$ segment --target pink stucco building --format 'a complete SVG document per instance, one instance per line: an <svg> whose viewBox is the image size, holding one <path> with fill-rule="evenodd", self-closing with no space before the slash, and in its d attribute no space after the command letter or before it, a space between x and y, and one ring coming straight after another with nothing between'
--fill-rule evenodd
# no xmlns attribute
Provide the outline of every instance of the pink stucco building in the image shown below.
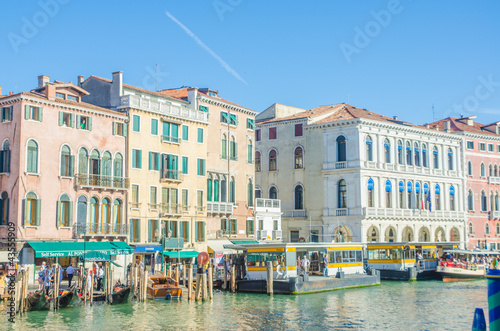
<svg viewBox="0 0 500 331"><path fill-rule="evenodd" d="M500 203L499 199L500 183L500 122L485 125L474 121L475 116L458 118L447 118L431 124L428 126L444 131L455 133L463 137L462 147L465 155L464 166L466 178L465 204L468 212L467 223L467 245L469 249L479 248L495 250L500 250Z"/></svg>
<svg viewBox="0 0 500 331"><path fill-rule="evenodd" d="M31 91L1 96L0 101L0 211L0 237L4 248L8 234L5 226L9 221L16 224L17 249L21 252L19 258L22 264L39 265L47 257L58 256L58 262L64 266L76 261L75 254L54 254L37 252L29 243L46 242L53 244L82 241L96 241L106 243L125 240L127 233L125 212L126 194L128 183L125 172L125 136L126 116L117 112L82 102L81 98L89 93L72 83L50 82L48 76L39 76L37 88ZM47 249L57 246L44 245Z"/></svg>

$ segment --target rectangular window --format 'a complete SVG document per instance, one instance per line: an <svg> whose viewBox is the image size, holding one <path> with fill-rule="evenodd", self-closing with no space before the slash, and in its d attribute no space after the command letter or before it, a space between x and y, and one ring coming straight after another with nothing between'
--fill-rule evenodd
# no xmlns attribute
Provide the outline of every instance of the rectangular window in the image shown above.
<svg viewBox="0 0 500 331"><path fill-rule="evenodd" d="M59 114L59 126L68 127L74 127L74 114L60 111Z"/></svg>
<svg viewBox="0 0 500 331"><path fill-rule="evenodd" d="M295 124L295 137L302 136L303 136L303 124Z"/></svg>
<svg viewBox="0 0 500 331"><path fill-rule="evenodd" d="M474 149L474 142L472 141L467 141L467 149Z"/></svg>
<svg viewBox="0 0 500 331"><path fill-rule="evenodd" d="M161 179L172 179L176 180L179 179L178 159L178 155L166 154L162 154L162 168L161 173L160 175Z"/></svg>
<svg viewBox="0 0 500 331"><path fill-rule="evenodd" d="M497 152L500 153L500 145L497 145Z"/></svg>
<svg viewBox="0 0 500 331"><path fill-rule="evenodd" d="M183 174L188 174L188 157L184 156L182 158L182 170Z"/></svg>
<svg viewBox="0 0 500 331"><path fill-rule="evenodd" d="M247 129L254 130L255 128L255 120L251 118L248 118L247 121Z"/></svg>
<svg viewBox="0 0 500 331"><path fill-rule="evenodd" d="M153 204L156 209L157 199L157 187L153 186L151 186L150 189L150 197L149 201L152 206Z"/></svg>
<svg viewBox="0 0 500 331"><path fill-rule="evenodd" d="M479 143L479 150L482 151L486 151L486 144L484 143Z"/></svg>
<svg viewBox="0 0 500 331"><path fill-rule="evenodd" d="M197 175L200 176L205 176L205 159L197 159Z"/></svg>
<svg viewBox="0 0 500 331"><path fill-rule="evenodd" d="M160 154L157 152L149 152L149 170L154 170L159 171L160 169Z"/></svg>
<svg viewBox="0 0 500 331"><path fill-rule="evenodd" d="M25 119L30 120L38 121L40 122L42 121L43 113L43 108L41 107L37 107L29 105L26 105L25 112Z"/></svg>
<svg viewBox="0 0 500 331"><path fill-rule="evenodd" d="M200 105L199 108L199 110L207 113L209 112L209 108L206 106L204 106Z"/></svg>
<svg viewBox="0 0 500 331"><path fill-rule="evenodd" d="M182 198L182 211L185 212L189 212L189 197L188 192L190 192L186 189L182 189L181 193L182 195L181 200Z"/></svg>
<svg viewBox="0 0 500 331"><path fill-rule="evenodd" d="M130 222L130 241L133 242L140 242L140 219L131 219Z"/></svg>
<svg viewBox="0 0 500 331"><path fill-rule="evenodd" d="M132 168L141 169L142 167L142 150L132 149Z"/></svg>
<svg viewBox="0 0 500 331"><path fill-rule="evenodd" d="M227 112L221 111L221 115L220 119L221 123L224 123L229 124L230 122L229 114Z"/></svg>
<svg viewBox="0 0 500 331"><path fill-rule="evenodd" d="M4 122L8 122L12 121L13 111L13 106L8 106L10 107L2 107L1 110L1 117L0 119L2 123Z"/></svg>
<svg viewBox="0 0 500 331"><path fill-rule="evenodd" d="M262 130L258 129L256 130L255 131L255 135L256 141L261 141L261 131Z"/></svg>
<svg viewBox="0 0 500 331"><path fill-rule="evenodd" d="M238 125L238 115L234 114L229 114L230 116L230 124L232 125L236 125L234 126Z"/></svg>
<svg viewBox="0 0 500 331"><path fill-rule="evenodd" d="M132 203L134 204L138 204L139 202L139 185L135 184L133 184L131 185L132 191Z"/></svg>
<svg viewBox="0 0 500 331"><path fill-rule="evenodd" d="M67 100L76 101L77 103L78 99L76 96L75 96L67 95Z"/></svg>
<svg viewBox="0 0 500 331"><path fill-rule="evenodd" d="M252 163L253 161L253 146L252 144L248 144L247 147L247 161L248 163Z"/></svg>
<svg viewBox="0 0 500 331"><path fill-rule="evenodd" d="M196 230L195 228L196 240L198 242L204 242L205 240L205 222L196 222Z"/></svg>
<svg viewBox="0 0 500 331"><path fill-rule="evenodd" d="M132 121L133 123L133 131L136 132L140 132L140 116L136 115L133 115Z"/></svg>
<svg viewBox="0 0 500 331"><path fill-rule="evenodd" d="M231 219L230 222L230 234L232 235L236 235L237 233L237 220L235 219Z"/></svg>
<svg viewBox="0 0 500 331"><path fill-rule="evenodd" d="M85 116L77 115L77 127L78 129L91 131L92 129L92 118L87 116Z"/></svg>
<svg viewBox="0 0 500 331"><path fill-rule="evenodd" d="M488 152L494 152L494 145L492 144L488 144Z"/></svg>
<svg viewBox="0 0 500 331"><path fill-rule="evenodd" d="M156 135L154 136L158 135L158 120L153 118L151 120L151 135Z"/></svg>
<svg viewBox="0 0 500 331"><path fill-rule="evenodd" d="M253 236L255 232L254 221L255 220L247 220L246 223L246 235L249 236Z"/></svg>
<svg viewBox="0 0 500 331"><path fill-rule="evenodd" d="M113 135L115 135L125 137L127 136L127 123L113 122Z"/></svg>
<svg viewBox="0 0 500 331"><path fill-rule="evenodd" d="M162 122L162 141L164 142L168 142L179 143L179 125L175 123L166 122Z"/></svg>
<svg viewBox="0 0 500 331"><path fill-rule="evenodd" d="M188 141L189 139L189 127L185 125L182 125L182 140L184 141Z"/></svg>
<svg viewBox="0 0 500 331"><path fill-rule="evenodd" d="M60 93L56 93L56 98L59 98L64 99L64 94Z"/></svg>
<svg viewBox="0 0 500 331"><path fill-rule="evenodd" d="M290 242L299 242L299 231L290 231Z"/></svg>
<svg viewBox="0 0 500 331"><path fill-rule="evenodd" d="M203 143L204 139L204 132L203 128L198 128L197 131L197 142L199 143Z"/></svg>
<svg viewBox="0 0 500 331"><path fill-rule="evenodd" d="M269 128L269 140L272 140L277 139L277 134L276 127L271 127L273 128Z"/></svg>
<svg viewBox="0 0 500 331"><path fill-rule="evenodd" d="M74 155L70 155L69 152L69 148L66 147L68 146L64 146L64 148L62 152L61 151L61 156L60 175L63 177L72 177L74 174L74 159L75 159Z"/></svg>
<svg viewBox="0 0 500 331"><path fill-rule="evenodd" d="M202 212L204 208L203 209L204 205L203 196L203 191L199 190L197 192L197 211L198 211Z"/></svg>

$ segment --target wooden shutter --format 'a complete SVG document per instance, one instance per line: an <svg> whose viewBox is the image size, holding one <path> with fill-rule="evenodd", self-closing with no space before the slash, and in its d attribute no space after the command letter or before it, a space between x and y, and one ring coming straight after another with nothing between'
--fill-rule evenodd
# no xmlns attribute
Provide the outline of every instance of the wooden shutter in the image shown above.
<svg viewBox="0 0 500 331"><path fill-rule="evenodd" d="M87 126L87 128L90 132L92 129L92 117L88 117Z"/></svg>
<svg viewBox="0 0 500 331"><path fill-rule="evenodd" d="M202 222L202 241L205 241L205 222Z"/></svg>
<svg viewBox="0 0 500 331"><path fill-rule="evenodd" d="M63 121L64 113L61 111L59 111L59 126L62 126L63 125Z"/></svg>
<svg viewBox="0 0 500 331"><path fill-rule="evenodd" d="M112 134L115 135L116 135L117 128L116 130L117 123L115 122L114 122L112 124Z"/></svg>
<svg viewBox="0 0 500 331"><path fill-rule="evenodd" d="M72 128L74 128L75 124L75 116L74 114L70 114L70 121L69 126Z"/></svg>
<svg viewBox="0 0 500 331"><path fill-rule="evenodd" d="M151 242L152 240L152 227L153 223L152 225L153 220L148 220L148 242Z"/></svg>
<svg viewBox="0 0 500 331"><path fill-rule="evenodd" d="M38 115L38 119L41 123L43 119L43 109L42 107L38 107L37 109Z"/></svg>
<svg viewBox="0 0 500 331"><path fill-rule="evenodd" d="M137 151L138 155L138 162L137 167L141 169L142 167L142 150L139 150Z"/></svg>
<svg viewBox="0 0 500 331"><path fill-rule="evenodd" d="M36 212L35 219L35 224L36 226L40 226L41 210L41 201L40 199L36 199L35 202L35 208Z"/></svg>
<svg viewBox="0 0 500 331"><path fill-rule="evenodd" d="M130 242L134 242L134 222L135 224L134 220L130 219Z"/></svg>
<svg viewBox="0 0 500 331"><path fill-rule="evenodd" d="M81 129L81 124L80 126L81 121L81 117L82 116L78 115L76 117L76 125L77 129Z"/></svg>
<svg viewBox="0 0 500 331"><path fill-rule="evenodd" d="M30 107L29 105L25 105L25 119L28 120L29 118L29 113Z"/></svg>
<svg viewBox="0 0 500 331"><path fill-rule="evenodd" d="M59 201L57 202L56 225L58 229L61 225L61 217L62 217L61 213L62 205L61 201Z"/></svg>
<svg viewBox="0 0 500 331"><path fill-rule="evenodd" d="M128 125L127 123L123 123L123 136L126 137L127 137L128 132L127 131Z"/></svg>
<svg viewBox="0 0 500 331"><path fill-rule="evenodd" d="M154 169L153 160L154 162L153 157L153 152L149 152L149 170L153 170Z"/></svg>
<svg viewBox="0 0 500 331"><path fill-rule="evenodd" d="M68 225L66 226L72 226L73 218L73 203L71 200L68 204Z"/></svg>
<svg viewBox="0 0 500 331"><path fill-rule="evenodd" d="M197 242L199 237L198 234L198 226L199 222L195 222L195 240L193 241Z"/></svg>
<svg viewBox="0 0 500 331"><path fill-rule="evenodd" d="M75 157L74 155L70 155L69 158L69 176L74 176L74 165Z"/></svg>

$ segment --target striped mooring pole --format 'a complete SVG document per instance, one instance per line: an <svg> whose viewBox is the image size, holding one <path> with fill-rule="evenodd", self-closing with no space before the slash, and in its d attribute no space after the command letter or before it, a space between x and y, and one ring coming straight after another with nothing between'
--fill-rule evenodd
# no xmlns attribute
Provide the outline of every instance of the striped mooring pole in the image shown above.
<svg viewBox="0 0 500 331"><path fill-rule="evenodd" d="M500 330L500 270L492 268L491 267L486 275L488 282L488 299L489 321L489 330Z"/></svg>

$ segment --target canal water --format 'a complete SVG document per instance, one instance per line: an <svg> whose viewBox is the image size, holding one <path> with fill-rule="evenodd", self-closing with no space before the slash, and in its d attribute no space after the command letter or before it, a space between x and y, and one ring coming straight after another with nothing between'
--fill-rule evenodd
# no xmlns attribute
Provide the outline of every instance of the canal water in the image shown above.
<svg viewBox="0 0 500 331"><path fill-rule="evenodd" d="M384 282L379 286L296 296L275 295L274 297L258 294L235 294L216 292L212 302L198 303L171 301L149 301L145 303L131 302L127 304L113 305L84 306L64 309L57 312L29 312L23 317L16 316L16 323L9 327L13 330L32 330L39 329L59 331L64 330L141 330L277 330L323 330L327 329L342 330L358 329L373 330L471 330L475 308L483 308L487 318L487 280L447 283L438 281L400 282ZM0 330L4 328L8 323L4 312ZM5 305L1 304L0 310L5 310Z"/></svg>

